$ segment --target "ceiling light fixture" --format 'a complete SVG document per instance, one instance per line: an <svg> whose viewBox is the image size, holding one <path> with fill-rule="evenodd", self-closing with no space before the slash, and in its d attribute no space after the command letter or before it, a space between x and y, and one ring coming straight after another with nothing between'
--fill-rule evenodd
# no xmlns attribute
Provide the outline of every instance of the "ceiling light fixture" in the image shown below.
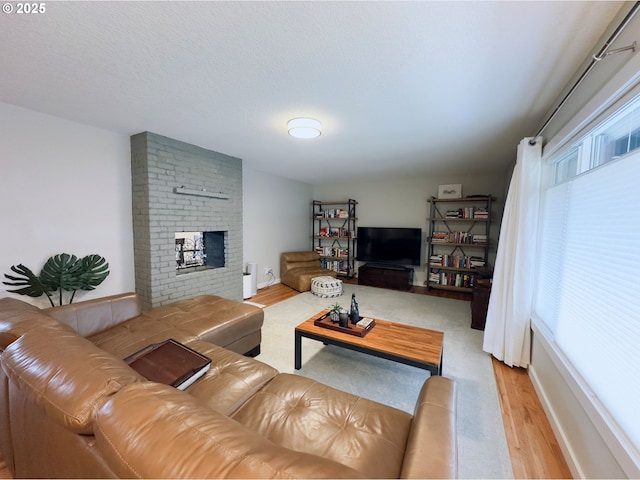
<svg viewBox="0 0 640 480"><path fill-rule="evenodd" d="M321 122L315 119L302 117L289 120L288 125L288 134L297 138L308 139L315 138L321 135L321 130L322 126Z"/></svg>

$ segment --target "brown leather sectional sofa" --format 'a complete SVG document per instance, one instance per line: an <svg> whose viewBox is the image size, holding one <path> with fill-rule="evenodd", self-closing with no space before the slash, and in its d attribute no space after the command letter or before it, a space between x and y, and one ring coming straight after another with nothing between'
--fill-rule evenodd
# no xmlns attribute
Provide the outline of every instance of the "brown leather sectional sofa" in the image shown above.
<svg viewBox="0 0 640 480"><path fill-rule="evenodd" d="M134 293L44 310L12 298L0 298L0 452L16 477L81 478L210 478L234 477L257 478L453 477L457 476L455 382L442 377L432 377L424 384L413 415L329 387L301 376L279 373L274 368L239 353L255 349L255 326L261 327L264 315L261 309L213 296L204 296L141 313ZM146 380L120 360L147 345L171 337L212 358L212 366L205 376L183 391Z"/></svg>

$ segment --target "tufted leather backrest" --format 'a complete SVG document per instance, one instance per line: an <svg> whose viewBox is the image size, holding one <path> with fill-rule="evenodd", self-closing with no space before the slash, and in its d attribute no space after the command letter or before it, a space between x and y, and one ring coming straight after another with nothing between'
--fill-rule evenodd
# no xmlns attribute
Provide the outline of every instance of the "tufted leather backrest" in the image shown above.
<svg viewBox="0 0 640 480"><path fill-rule="evenodd" d="M102 455L120 478L362 478L362 473L323 457L294 451L275 444L226 416L213 410L189 394L161 384L142 383L128 386L110 399L98 413L96 423L96 441Z"/></svg>

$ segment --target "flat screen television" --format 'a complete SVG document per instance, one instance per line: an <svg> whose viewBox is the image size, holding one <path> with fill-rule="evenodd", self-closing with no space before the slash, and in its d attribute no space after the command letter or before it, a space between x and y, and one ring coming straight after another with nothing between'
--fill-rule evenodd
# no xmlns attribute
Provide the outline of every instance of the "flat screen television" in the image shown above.
<svg viewBox="0 0 640 480"><path fill-rule="evenodd" d="M383 264L406 265L420 265L422 238L421 228L398 228L376 227L357 227L357 254L356 259L359 261Z"/></svg>

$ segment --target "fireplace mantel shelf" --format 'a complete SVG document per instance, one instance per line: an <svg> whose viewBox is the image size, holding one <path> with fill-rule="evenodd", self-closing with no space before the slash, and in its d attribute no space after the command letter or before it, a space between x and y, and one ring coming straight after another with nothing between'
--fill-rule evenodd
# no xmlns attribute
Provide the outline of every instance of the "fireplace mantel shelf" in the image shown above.
<svg viewBox="0 0 640 480"><path fill-rule="evenodd" d="M174 192L178 194L198 196L213 198L222 199L229 199L229 195L225 193L221 192L210 192L205 190L201 190L191 189L183 187L175 187Z"/></svg>

